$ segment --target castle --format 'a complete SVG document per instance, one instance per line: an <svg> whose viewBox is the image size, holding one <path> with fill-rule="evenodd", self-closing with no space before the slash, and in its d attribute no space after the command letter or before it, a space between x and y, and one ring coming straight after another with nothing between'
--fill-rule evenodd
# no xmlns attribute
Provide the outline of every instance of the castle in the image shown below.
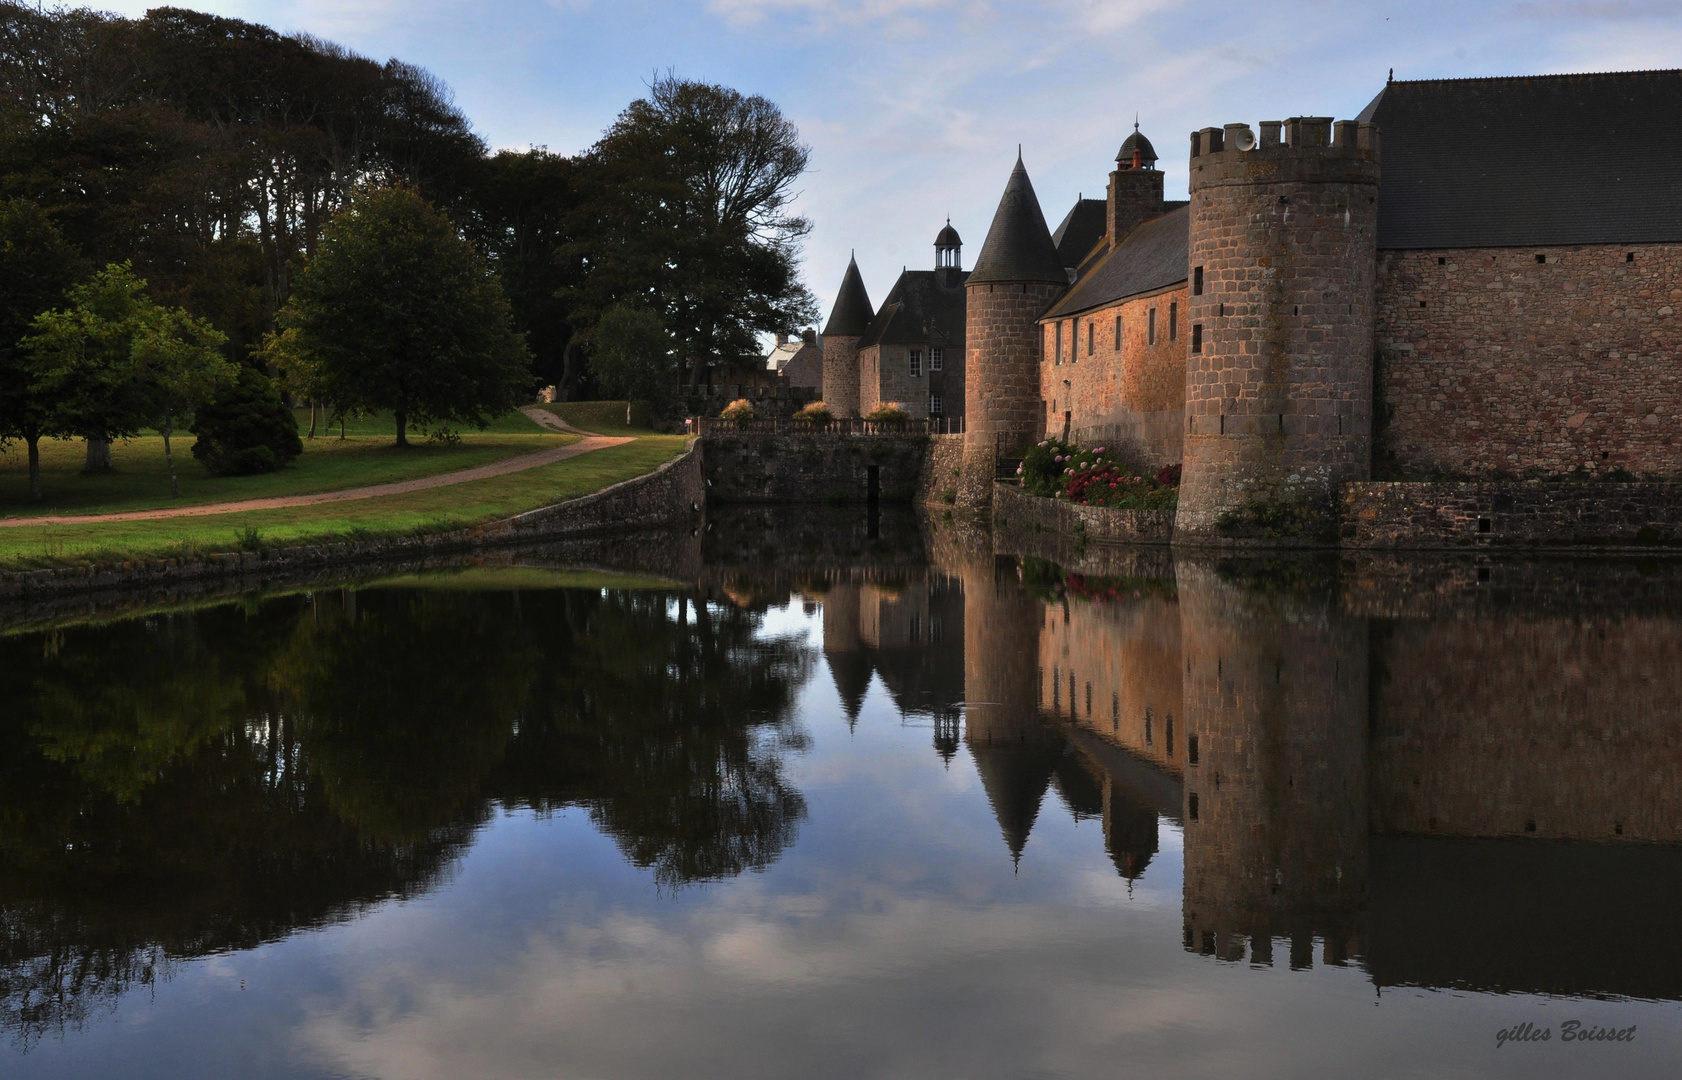
<svg viewBox="0 0 1682 1080"><path fill-rule="evenodd" d="M1195 540L1237 513L1267 512L1311 528L1334 514L1341 486L1373 477L1503 479L1531 476L1673 476L1682 471L1682 323L1682 151L1651 126L1682 103L1682 71L1388 82L1355 121L1316 117L1205 128L1191 135L1189 203L1167 201L1154 147L1136 128L1119 150L1104 200L1079 200L1053 235L1019 154L973 270L962 271L956 231L942 229L934 271L906 271L880 310L873 309L855 264L849 266L823 341L823 394L837 415L858 415L891 400L911 415L962 418L962 505L987 507L998 470L1048 434L1115 448L1140 469L1184 463L1175 536Z"/></svg>

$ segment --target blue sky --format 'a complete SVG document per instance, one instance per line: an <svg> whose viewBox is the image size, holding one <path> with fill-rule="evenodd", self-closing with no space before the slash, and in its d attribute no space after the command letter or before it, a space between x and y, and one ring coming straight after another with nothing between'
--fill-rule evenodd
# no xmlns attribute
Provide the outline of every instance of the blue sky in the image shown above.
<svg viewBox="0 0 1682 1080"><path fill-rule="evenodd" d="M1484 0L1365 3L1287 0L506 0L202 0L184 5L333 39L379 60L393 55L425 66L448 82L480 133L498 148L541 144L569 154L589 145L658 70L723 83L771 97L797 123L814 152L801 203L816 225L806 247L806 278L827 314L850 250L855 248L872 298L879 303L902 266L933 266L933 236L949 214L965 240L966 267L978 251L1019 144L1052 227L1080 193L1101 197L1112 159L1136 112L1163 159L1169 198L1185 197L1187 134L1202 126L1309 114L1351 117L1380 89L1390 68L1402 79L1682 67L1682 0ZM95 2L96 6L135 15L151 4Z"/></svg>

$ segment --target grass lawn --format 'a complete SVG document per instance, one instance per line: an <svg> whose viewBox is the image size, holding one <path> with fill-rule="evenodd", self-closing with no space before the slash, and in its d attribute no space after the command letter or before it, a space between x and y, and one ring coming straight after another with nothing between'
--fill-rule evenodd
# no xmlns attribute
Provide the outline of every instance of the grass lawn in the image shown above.
<svg viewBox="0 0 1682 1080"><path fill-rule="evenodd" d="M516 455L568 443L577 437L547 431L517 411L493 422L486 432L465 431L456 445L418 441L405 451L395 448L395 429L389 417L368 417L348 422L343 440L336 425L329 435L321 427L293 465L273 473L241 477L212 477L190 453L194 438L189 433L172 440L182 491L180 500L172 498L161 436L147 435L112 445L113 472L101 474L82 474L86 448L81 440L44 440L41 444L43 500L29 499L26 448L21 442L11 443L0 455L0 517L29 517L48 514L128 511L329 491L418 478L478 466ZM307 431L308 411L299 411L300 431Z"/></svg>
<svg viewBox="0 0 1682 1080"><path fill-rule="evenodd" d="M493 520L579 496L646 473L682 452L687 440L682 436L647 436L627 444L593 452L542 467L468 483L351 502L204 517L78 525L31 526L0 530L0 571L139 558L176 557L299 544L438 532ZM290 489L220 493L216 499L287 493ZM563 437L550 435L519 447L526 450L555 444ZM458 458L449 469L476 463ZM353 485L372 481L358 477Z"/></svg>
<svg viewBox="0 0 1682 1080"><path fill-rule="evenodd" d="M605 435L647 435L655 433L647 425L647 410L645 405L635 406L630 413L631 423L627 424L627 401L583 401L539 405L543 409L548 410L578 429Z"/></svg>

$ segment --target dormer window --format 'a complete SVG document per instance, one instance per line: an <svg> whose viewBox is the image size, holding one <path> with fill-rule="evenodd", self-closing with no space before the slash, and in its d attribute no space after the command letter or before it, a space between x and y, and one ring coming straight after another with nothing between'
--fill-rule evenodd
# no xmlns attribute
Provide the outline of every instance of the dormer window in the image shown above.
<svg viewBox="0 0 1682 1080"><path fill-rule="evenodd" d="M930 351L930 368L931 372L939 372L943 371L943 359L944 351L940 348L932 348Z"/></svg>

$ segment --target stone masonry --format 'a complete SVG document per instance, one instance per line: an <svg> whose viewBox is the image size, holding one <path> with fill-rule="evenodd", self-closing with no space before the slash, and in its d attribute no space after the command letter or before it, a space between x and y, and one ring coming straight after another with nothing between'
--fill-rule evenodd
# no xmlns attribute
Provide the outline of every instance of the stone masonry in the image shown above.
<svg viewBox="0 0 1682 1080"><path fill-rule="evenodd" d="M1676 360L1682 345L1682 245L1628 245L1554 248L1386 251L1378 259L1376 343L1388 420L1379 418L1382 465L1392 473L1441 472L1472 474L1624 469L1632 473L1675 474L1682 447L1682 370Z"/></svg>
<svg viewBox="0 0 1682 1080"><path fill-rule="evenodd" d="M1039 372L1040 350L1038 318L1065 288L1065 284L1038 282L1001 282L968 285L967 298L965 465L959 501L966 506L985 507L991 504L996 454L1018 455L1041 436L1043 425Z"/></svg>
<svg viewBox="0 0 1682 1080"><path fill-rule="evenodd" d="M1369 475L1374 278L1379 168L1376 130L1353 122L1333 123L1327 118L1300 118L1284 124L1262 124L1259 146L1239 150L1239 140L1252 138L1246 124L1200 131L1192 160L1190 260L1194 281L1200 270L1204 289L1189 296L1185 465L1177 531L1186 540L1219 540L1230 514L1254 508L1286 508L1299 523L1305 539L1330 528L1340 485Z"/></svg>

